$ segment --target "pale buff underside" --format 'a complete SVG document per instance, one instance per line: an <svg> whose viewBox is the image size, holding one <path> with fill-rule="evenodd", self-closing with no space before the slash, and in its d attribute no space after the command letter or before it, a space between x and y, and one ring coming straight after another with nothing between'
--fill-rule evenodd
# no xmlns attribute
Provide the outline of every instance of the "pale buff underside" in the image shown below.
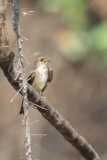
<svg viewBox="0 0 107 160"><path fill-rule="evenodd" d="M41 92L45 86L47 82L48 77L47 72L47 68L45 69L41 69L41 68L38 70L36 70L36 74L34 80L32 84L32 86L37 92Z"/></svg>

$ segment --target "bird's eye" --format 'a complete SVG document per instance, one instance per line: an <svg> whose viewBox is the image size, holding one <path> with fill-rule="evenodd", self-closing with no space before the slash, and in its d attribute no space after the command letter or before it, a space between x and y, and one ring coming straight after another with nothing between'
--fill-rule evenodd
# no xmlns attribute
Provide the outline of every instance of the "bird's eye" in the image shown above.
<svg viewBox="0 0 107 160"><path fill-rule="evenodd" d="M41 63L43 60L44 59L41 59Z"/></svg>

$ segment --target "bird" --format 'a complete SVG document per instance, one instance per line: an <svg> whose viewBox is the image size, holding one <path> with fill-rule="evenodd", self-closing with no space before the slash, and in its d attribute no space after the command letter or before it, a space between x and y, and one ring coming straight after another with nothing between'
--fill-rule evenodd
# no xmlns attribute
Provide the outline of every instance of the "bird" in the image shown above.
<svg viewBox="0 0 107 160"><path fill-rule="evenodd" d="M42 96L43 91L44 91L50 82L52 81L53 77L53 71L52 69L47 67L48 62L51 62L51 59L49 58L44 57L41 57L37 58L34 64L35 67L34 68L31 72L30 75L29 75L27 80L28 82L34 89L36 91ZM23 99L22 102L21 109L19 114L24 114L23 105Z"/></svg>

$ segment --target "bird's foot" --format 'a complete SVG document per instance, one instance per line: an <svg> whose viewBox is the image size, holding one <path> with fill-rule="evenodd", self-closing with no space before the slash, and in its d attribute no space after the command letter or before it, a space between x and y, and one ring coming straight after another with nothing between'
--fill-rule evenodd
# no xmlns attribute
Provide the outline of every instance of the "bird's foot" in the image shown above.
<svg viewBox="0 0 107 160"><path fill-rule="evenodd" d="M42 98L47 99L47 97L42 96Z"/></svg>
<svg viewBox="0 0 107 160"><path fill-rule="evenodd" d="M42 93L40 93L40 97L43 98L44 98L45 102L48 102L47 97L44 97Z"/></svg>

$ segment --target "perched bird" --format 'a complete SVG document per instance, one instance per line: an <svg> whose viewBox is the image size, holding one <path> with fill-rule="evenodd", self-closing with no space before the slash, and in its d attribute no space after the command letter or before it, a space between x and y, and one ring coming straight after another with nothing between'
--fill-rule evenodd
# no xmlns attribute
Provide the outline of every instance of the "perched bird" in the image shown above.
<svg viewBox="0 0 107 160"><path fill-rule="evenodd" d="M52 62L51 61L49 58L43 57L39 57L35 62L35 64L34 62L35 68L31 72L28 78L28 82L35 90L36 91L41 95L42 95L42 93L46 88L51 81L52 81L53 77L53 73L52 69L47 67L48 62ZM23 113L24 115L23 105L22 104L21 107L20 114L22 114ZM22 103L23 104L23 100Z"/></svg>

